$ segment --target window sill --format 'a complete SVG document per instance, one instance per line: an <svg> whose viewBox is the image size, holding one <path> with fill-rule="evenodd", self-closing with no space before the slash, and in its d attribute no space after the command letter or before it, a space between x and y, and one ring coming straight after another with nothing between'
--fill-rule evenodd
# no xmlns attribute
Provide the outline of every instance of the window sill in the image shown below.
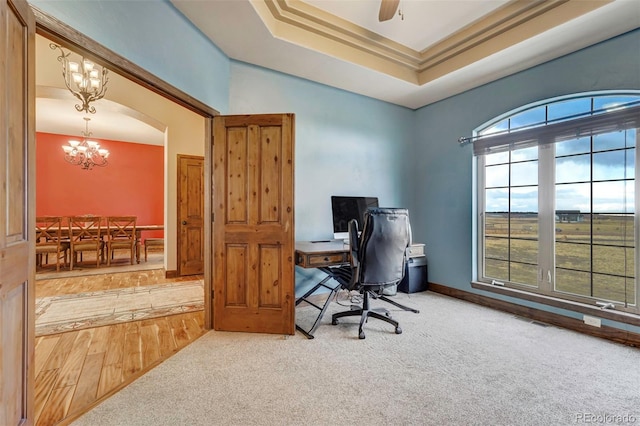
<svg viewBox="0 0 640 426"><path fill-rule="evenodd" d="M603 309L597 306L566 300L544 295L528 292L522 290L473 281L471 284L472 288L516 298L572 311L622 323L636 326L640 326L640 316L635 314L608 309Z"/></svg>

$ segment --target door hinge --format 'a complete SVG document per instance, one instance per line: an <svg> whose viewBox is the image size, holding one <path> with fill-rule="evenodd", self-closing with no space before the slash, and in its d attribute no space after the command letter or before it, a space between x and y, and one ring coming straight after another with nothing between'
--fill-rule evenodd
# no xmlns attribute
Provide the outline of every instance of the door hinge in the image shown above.
<svg viewBox="0 0 640 426"><path fill-rule="evenodd" d="M214 213L212 213L211 216L211 222L214 222Z"/></svg>

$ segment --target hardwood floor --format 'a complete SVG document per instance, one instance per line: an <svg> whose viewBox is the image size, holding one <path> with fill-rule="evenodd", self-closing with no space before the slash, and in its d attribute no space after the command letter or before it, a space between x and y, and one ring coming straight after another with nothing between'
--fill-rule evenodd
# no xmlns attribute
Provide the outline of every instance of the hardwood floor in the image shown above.
<svg viewBox="0 0 640 426"><path fill-rule="evenodd" d="M198 338L204 333L204 312L199 312L175 315L38 337L35 343L35 411L36 425L46 426L67 424L94 406L102 399L114 393ZM148 285L194 279L187 277L171 279L164 278L164 270L155 270L42 280L36 281L36 297Z"/></svg>

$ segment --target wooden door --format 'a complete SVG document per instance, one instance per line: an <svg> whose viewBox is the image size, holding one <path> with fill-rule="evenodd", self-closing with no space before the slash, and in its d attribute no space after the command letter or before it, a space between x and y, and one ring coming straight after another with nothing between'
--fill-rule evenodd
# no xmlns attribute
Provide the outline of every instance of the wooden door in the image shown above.
<svg viewBox="0 0 640 426"><path fill-rule="evenodd" d="M178 204L178 233L177 248L178 276L204 274L204 157L198 156L178 155L178 190L177 194Z"/></svg>
<svg viewBox="0 0 640 426"><path fill-rule="evenodd" d="M213 166L214 184L212 205L214 214L213 235L213 326L216 330L295 334L294 223L294 114L273 114L268 115L226 116L214 117Z"/></svg>
<svg viewBox="0 0 640 426"><path fill-rule="evenodd" d="M34 379L33 375L35 314L35 240L35 189L34 185L35 151L35 20L25 0L0 0L0 269L0 424L10 426L34 423Z"/></svg>

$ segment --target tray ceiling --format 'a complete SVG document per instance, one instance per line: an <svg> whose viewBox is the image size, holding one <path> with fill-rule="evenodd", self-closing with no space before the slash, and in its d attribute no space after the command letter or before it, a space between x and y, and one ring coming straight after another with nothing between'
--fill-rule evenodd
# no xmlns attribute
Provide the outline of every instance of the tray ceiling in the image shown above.
<svg viewBox="0 0 640 426"><path fill-rule="evenodd" d="M174 6L231 58L293 75L410 108L420 107L591 45L640 26L640 5L634 0L601 1L561 0L534 1L472 0L400 0L399 15L381 24L377 19L380 2L376 0L220 0L213 1L172 0Z"/></svg>

